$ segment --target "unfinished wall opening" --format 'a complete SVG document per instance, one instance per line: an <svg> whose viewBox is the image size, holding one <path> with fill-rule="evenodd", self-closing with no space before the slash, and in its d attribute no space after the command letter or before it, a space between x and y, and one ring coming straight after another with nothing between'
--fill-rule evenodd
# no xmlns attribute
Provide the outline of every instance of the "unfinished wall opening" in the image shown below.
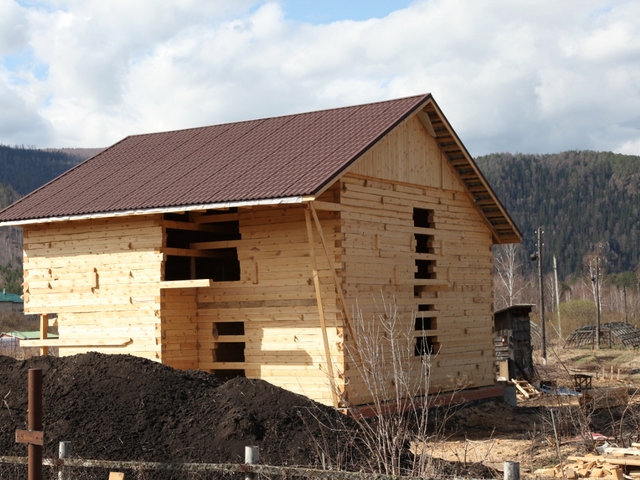
<svg viewBox="0 0 640 480"><path fill-rule="evenodd" d="M431 293L428 287L420 285L416 285L415 287L414 285L414 298L424 298L427 294Z"/></svg>
<svg viewBox="0 0 640 480"><path fill-rule="evenodd" d="M239 281L241 271L236 248L228 245L230 241L241 240L237 209L211 210L205 212L191 213L166 213L163 218L165 229L167 258L165 262L164 280L212 279L216 281Z"/></svg>
<svg viewBox="0 0 640 480"><path fill-rule="evenodd" d="M415 319L415 331L431 330L436 329L436 319L431 317L425 317L418 314Z"/></svg>
<svg viewBox="0 0 640 480"><path fill-rule="evenodd" d="M244 335L244 322L222 322L214 324L214 338L218 336Z"/></svg>
<svg viewBox="0 0 640 480"><path fill-rule="evenodd" d="M434 210L418 208L413 208L413 214L414 226L422 228L435 228L434 223Z"/></svg>
<svg viewBox="0 0 640 480"><path fill-rule="evenodd" d="M245 360L244 350L245 350L245 342L229 342L227 343L218 343L216 346L216 362L231 362L235 363L240 362L244 362Z"/></svg>
<svg viewBox="0 0 640 480"><path fill-rule="evenodd" d="M428 260L416 259L415 264L417 268L414 275L416 279L436 279L435 270L435 260Z"/></svg>
<svg viewBox="0 0 640 480"><path fill-rule="evenodd" d="M423 336L421 337L416 337L416 342L414 352L414 356L421 356L434 354L438 352L439 348L439 344L436 336Z"/></svg>
<svg viewBox="0 0 640 480"><path fill-rule="evenodd" d="M413 234L416 240L416 253L422 253L433 254L435 253L434 246L434 235L417 234Z"/></svg>
<svg viewBox="0 0 640 480"><path fill-rule="evenodd" d="M215 340L214 347L214 361L217 363L245 363L245 342L243 342L245 333L244 322L218 322L213 325L213 336ZM230 368L214 369L213 373L220 379L224 381L238 377L245 377L245 369Z"/></svg>
<svg viewBox="0 0 640 480"><path fill-rule="evenodd" d="M425 314L425 312L431 312L435 311L433 304L419 304L418 307L418 311L416 315L415 321L415 325L414 329L418 331L437 329L437 321L435 317L429 316L433 314Z"/></svg>

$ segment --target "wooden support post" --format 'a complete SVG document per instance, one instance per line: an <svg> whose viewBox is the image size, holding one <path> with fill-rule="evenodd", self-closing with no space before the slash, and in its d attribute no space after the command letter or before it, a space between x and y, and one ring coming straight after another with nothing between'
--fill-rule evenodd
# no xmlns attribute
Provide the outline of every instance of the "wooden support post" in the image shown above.
<svg viewBox="0 0 640 480"><path fill-rule="evenodd" d="M330 268L338 297L341 303L344 314L345 322L358 357L358 360L362 363L360 352L355 342L356 338L352 326L351 317L348 311L347 305L343 295L342 286L336 273L335 265L333 261L332 256L329 251L326 241L324 237L321 225L314 206L312 202L309 202L309 207L312 213L315 225L320 237Z"/></svg>
<svg viewBox="0 0 640 480"><path fill-rule="evenodd" d="M327 367L327 372L329 376L330 385L334 407L338 409L338 399L336 390L335 379L331 360L330 351L321 295L318 273L317 264L315 254L313 234L310 216L309 209L305 209L305 218L309 242L311 262L314 286L316 297L322 333Z"/></svg>
<svg viewBox="0 0 640 480"><path fill-rule="evenodd" d="M16 430L16 443L28 443L28 480L42 480L42 474L43 470L42 465L42 454L44 439L42 420L43 409L42 406L42 369L28 369L28 430Z"/></svg>
<svg viewBox="0 0 640 480"><path fill-rule="evenodd" d="M45 341L48 337L48 314L40 315L40 339ZM43 345L40 349L40 355L44 356L48 355L48 347Z"/></svg>

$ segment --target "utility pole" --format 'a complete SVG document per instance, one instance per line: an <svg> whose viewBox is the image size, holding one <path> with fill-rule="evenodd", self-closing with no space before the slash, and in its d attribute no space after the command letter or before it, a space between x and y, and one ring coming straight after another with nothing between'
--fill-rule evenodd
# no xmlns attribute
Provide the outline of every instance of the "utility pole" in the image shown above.
<svg viewBox="0 0 640 480"><path fill-rule="evenodd" d="M538 272L539 294L539 307L542 337L542 352L543 364L547 365L546 334L546 329L544 313L544 290L542 270L542 236L543 232L542 227L538 227L537 232L537 252L536 252L530 256L532 261L538 261Z"/></svg>
<svg viewBox="0 0 640 480"><path fill-rule="evenodd" d="M626 285L623 285L623 291L624 303L625 319L625 323L628 324L628 317L627 302Z"/></svg>
<svg viewBox="0 0 640 480"><path fill-rule="evenodd" d="M553 259L554 274L555 282L555 286L556 306L558 322L558 331L561 341L563 338L562 333L561 318L560 307L559 296L558 283L557 268L556 257L554 254Z"/></svg>
<svg viewBox="0 0 640 480"><path fill-rule="evenodd" d="M596 343L595 347L598 351L600 348L600 338L601 318L600 303L599 280L600 272L599 261L599 257L596 257L596 261L595 276L591 278L595 284L596 306L596 322L595 343Z"/></svg>

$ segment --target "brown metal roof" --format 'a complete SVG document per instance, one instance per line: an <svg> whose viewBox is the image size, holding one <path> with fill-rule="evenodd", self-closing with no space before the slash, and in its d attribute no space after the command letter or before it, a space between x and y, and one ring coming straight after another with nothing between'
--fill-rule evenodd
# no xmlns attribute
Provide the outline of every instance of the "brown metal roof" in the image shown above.
<svg viewBox="0 0 640 480"><path fill-rule="evenodd" d="M177 131L131 136L72 169L0 212L0 222L25 223L67 218L135 212L162 211L234 204L287 201L301 201L302 197L313 196L340 176L343 171L403 120L416 113L436 140L451 166L467 189L469 197L492 230L497 243L521 242L519 231L430 94L394 100L307 113Z"/></svg>
<svg viewBox="0 0 640 480"><path fill-rule="evenodd" d="M377 103L264 119L170 132L130 136L74 168L0 212L0 222L86 215L113 212L307 196L316 193L383 136L431 97L427 94Z"/></svg>

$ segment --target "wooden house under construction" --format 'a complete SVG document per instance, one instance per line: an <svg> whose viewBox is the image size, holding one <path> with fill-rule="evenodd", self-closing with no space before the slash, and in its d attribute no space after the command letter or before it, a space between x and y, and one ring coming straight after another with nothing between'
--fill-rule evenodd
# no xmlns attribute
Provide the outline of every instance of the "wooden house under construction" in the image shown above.
<svg viewBox="0 0 640 480"><path fill-rule="evenodd" d="M91 351L139 355L180 369L202 369L226 377L238 375L262 379L330 405L363 404L372 400L357 367L357 317L370 326L384 318L383 302L392 303L398 326L410 334L415 376L424 375L419 367L424 356L432 353L431 391L481 387L494 384L492 253L493 244L519 242L521 235L430 94L365 105L163 133L130 136L74 168L0 212L2 225L20 225L24 231L24 312L42 315L42 339L24 343L42 347L57 346L61 356ZM60 338L47 340L47 325L55 315ZM374 343L384 346L389 334L373 329Z"/></svg>

